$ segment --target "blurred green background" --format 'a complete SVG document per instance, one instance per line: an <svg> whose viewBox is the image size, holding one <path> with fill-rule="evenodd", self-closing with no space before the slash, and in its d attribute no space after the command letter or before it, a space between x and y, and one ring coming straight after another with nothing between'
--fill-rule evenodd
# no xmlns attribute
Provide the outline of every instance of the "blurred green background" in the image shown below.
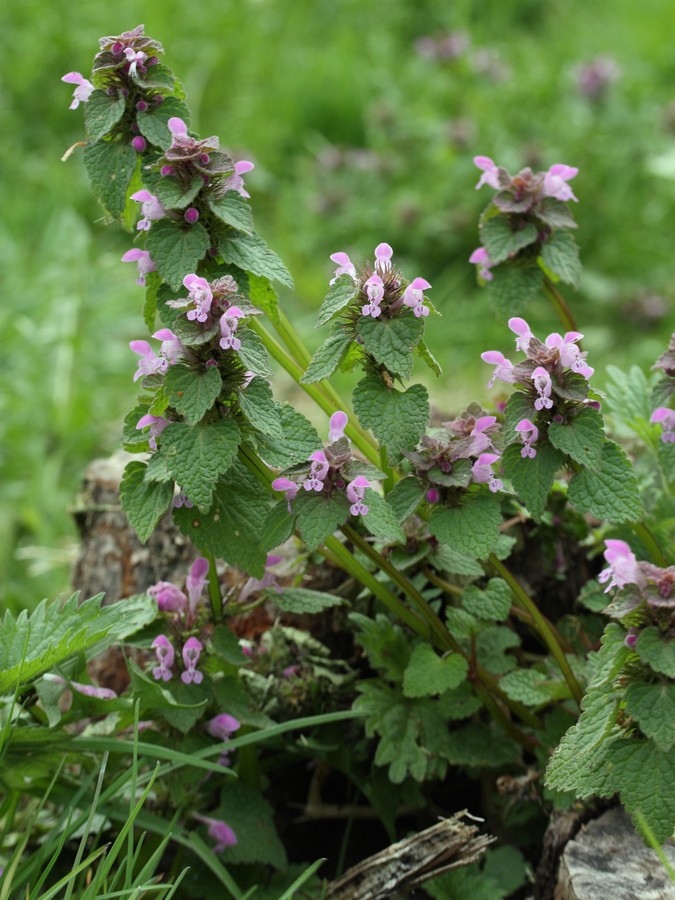
<svg viewBox="0 0 675 900"><path fill-rule="evenodd" d="M91 197L78 150L65 165L61 154L83 136L81 111L68 111L72 89L59 78L72 69L88 75L98 38L146 23L146 32L164 43L167 61L187 88L195 129L203 136L216 134L235 157L253 159L257 168L247 179L259 230L288 264L298 289L283 302L312 348L321 340L312 323L333 268L328 255L342 249L360 261L382 240L390 243L409 278L422 275L434 285L430 296L445 318L433 321L429 342L447 373L435 384L420 370L438 405L451 412L473 397L489 403L481 349L512 347L511 334L491 312L467 259L477 244L477 218L490 192L475 192L474 154L489 155L515 172L525 164L544 169L557 162L577 166L578 236L585 267L581 293L568 292L601 386L605 364L650 366L673 331L673 235L675 231L675 5L667 0L557 0L483 0L438 3L431 0L202 0L198 2L118 0L113 4L26 0L0 8L0 164L3 214L0 218L1 323L4 373L0 404L0 586L3 603L14 609L66 590L77 538L68 512L87 462L118 448L122 416L134 404L132 338L145 337L134 270L119 261L131 238L102 223L100 210ZM542 334L559 328L544 300L527 317Z"/></svg>

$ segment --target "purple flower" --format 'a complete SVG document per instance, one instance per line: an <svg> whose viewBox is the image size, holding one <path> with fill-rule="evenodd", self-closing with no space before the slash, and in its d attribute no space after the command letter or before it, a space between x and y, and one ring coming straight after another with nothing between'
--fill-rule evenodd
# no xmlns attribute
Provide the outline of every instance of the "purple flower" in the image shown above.
<svg viewBox="0 0 675 900"><path fill-rule="evenodd" d="M425 317L429 315L429 308L423 305L424 298L423 291L432 287L425 279L417 276L408 286L405 290L402 297L403 304L409 307L413 308L414 315L417 317Z"/></svg>
<svg viewBox="0 0 675 900"><path fill-rule="evenodd" d="M184 348L178 337L169 328L162 328L151 335L162 342L159 353L162 358L166 360L168 365L173 365L184 356Z"/></svg>
<svg viewBox="0 0 675 900"><path fill-rule="evenodd" d="M172 508L193 508L194 505L187 496L181 489L173 499L172 504Z"/></svg>
<svg viewBox="0 0 675 900"><path fill-rule="evenodd" d="M469 262L479 266L478 273L479 277L487 281L493 280L493 275L489 270L495 264L491 262L487 250L481 246L474 250L469 258Z"/></svg>
<svg viewBox="0 0 675 900"><path fill-rule="evenodd" d="M544 176L543 191L544 196L551 197L561 201L573 200L578 202L577 198L570 187L567 182L573 178L578 174L578 168L572 167L562 164L554 164Z"/></svg>
<svg viewBox="0 0 675 900"><path fill-rule="evenodd" d="M173 584L169 582L161 581L147 589L147 594L156 599L158 605L158 609L162 612L173 612L177 611L182 612L185 608L187 604L187 599L184 593Z"/></svg>
<svg viewBox="0 0 675 900"><path fill-rule="evenodd" d="M486 351L481 354L481 358L487 363L496 367L490 380L487 385L488 389L492 387L496 379L509 383L514 383L518 380L514 372L514 367L510 360L506 359L500 351Z"/></svg>
<svg viewBox="0 0 675 900"><path fill-rule="evenodd" d="M323 483L328 474L329 468L329 464L323 451L317 450L310 455L307 459L312 461L310 467L309 476L303 483L304 490L309 491L315 491L319 492L323 490L324 485Z"/></svg>
<svg viewBox="0 0 675 900"><path fill-rule="evenodd" d="M150 229L152 221L158 220L164 217L166 211L161 202L152 194L146 190L140 190L131 195L131 199L142 203L141 211L143 216L137 224L137 230L142 230L146 231Z"/></svg>
<svg viewBox="0 0 675 900"><path fill-rule="evenodd" d="M570 368L587 379L594 373L594 369L586 364L585 360L588 353L580 351L576 343L584 337L582 333L571 331L562 336L558 333L552 333L547 336L545 343L547 347L557 349L559 353L559 358L562 365Z"/></svg>
<svg viewBox="0 0 675 900"><path fill-rule="evenodd" d="M222 182L221 187L224 191L235 191L245 198L250 198L250 194L245 189L242 175L250 171L254 168L254 164L249 161L243 160L236 163L234 167L234 174L230 176Z"/></svg>
<svg viewBox="0 0 675 900"><path fill-rule="evenodd" d="M153 337L162 341L159 354L155 354L146 340L130 341L130 349L141 357L138 367L133 379L135 381L147 375L158 374L164 374L169 366L177 362L183 354L183 347L178 338L168 329L161 329L154 333Z"/></svg>
<svg viewBox="0 0 675 900"><path fill-rule="evenodd" d="M164 635L159 635L153 642L151 646L155 651L159 665L153 668L153 677L157 680L169 681L172 676L171 668L174 662L174 658L175 654L174 649L168 638Z"/></svg>
<svg viewBox="0 0 675 900"><path fill-rule="evenodd" d="M519 317L513 317L508 320L508 327L516 336L516 349L523 352L527 352L530 341L534 336L531 331L529 326L525 320Z"/></svg>
<svg viewBox="0 0 675 900"><path fill-rule="evenodd" d="M550 398L552 384L550 374L542 366L538 366L533 371L531 377L534 383L535 388L539 395L534 403L535 409L539 410L552 408L553 402Z"/></svg>
<svg viewBox="0 0 675 900"><path fill-rule="evenodd" d="M271 484L272 489L276 491L284 491L289 513L291 510L291 504L299 489L299 485L287 478L282 476L273 480Z"/></svg>
<svg viewBox="0 0 675 900"><path fill-rule="evenodd" d="M196 669L203 647L200 641L194 637L190 637L185 643L182 653L185 670L181 675L181 680L186 684L193 682L200 685L203 679L203 674Z"/></svg>
<svg viewBox="0 0 675 900"><path fill-rule="evenodd" d="M142 250L138 248L132 248L123 255L122 262L136 261L138 272L137 284L141 286L145 286L145 276L151 272L156 271L157 267L151 258L149 251Z"/></svg>
<svg viewBox="0 0 675 900"><path fill-rule="evenodd" d="M111 689L80 683L73 681L69 681L62 677L55 674L47 673L43 676L46 681L57 684L65 685L83 695L102 700L110 700L117 699L117 693Z"/></svg>
<svg viewBox="0 0 675 900"><path fill-rule="evenodd" d="M634 648L640 633L638 628L631 627L626 634L624 640L624 644L630 649Z"/></svg>
<svg viewBox="0 0 675 900"><path fill-rule="evenodd" d="M605 594L614 587L622 588L627 584L638 584L641 578L636 558L627 543L621 540L613 540L609 539L605 541L606 547L604 556L609 566L599 574L598 579L600 583L610 582L605 589Z"/></svg>
<svg viewBox="0 0 675 900"><path fill-rule="evenodd" d="M193 225L199 220L200 214L198 209L194 207L190 207L184 211L184 219L188 224Z"/></svg>
<svg viewBox="0 0 675 900"><path fill-rule="evenodd" d="M384 295L384 286L381 277L374 273L364 284L369 302L363 306L361 312L363 316L370 316L375 319L381 315L380 303Z"/></svg>
<svg viewBox="0 0 675 900"><path fill-rule="evenodd" d="M210 312L213 296L210 284L207 280L193 273L186 276L183 280L184 286L188 289L189 295L189 301L193 303L195 308L187 312L187 318L192 321L196 320L200 322L205 322Z"/></svg>
<svg viewBox="0 0 675 900"><path fill-rule="evenodd" d="M188 592L189 604L189 617L192 621L195 616L197 606L200 600L205 586L208 582L207 576L209 567L209 563L207 559L199 557L194 562L186 579L186 587Z"/></svg>
<svg viewBox="0 0 675 900"><path fill-rule="evenodd" d="M495 427L497 421L495 416L484 416L477 419L469 435L473 440L465 451L467 459L469 455L478 455L492 446L492 441L490 437L486 432Z"/></svg>
<svg viewBox="0 0 675 900"><path fill-rule="evenodd" d="M348 500L351 502L350 513L354 516L361 515L365 516L368 512L369 508L364 502L365 490L370 487L370 482L365 476L358 476L347 485L346 492Z"/></svg>
<svg viewBox="0 0 675 900"><path fill-rule="evenodd" d="M238 320L246 315L238 307L234 306L229 308L220 318L221 338L219 343L221 348L226 349L240 350L241 342L235 335L238 325Z"/></svg>
<svg viewBox="0 0 675 900"><path fill-rule="evenodd" d="M70 105L69 109L75 109L79 106L80 102L87 102L91 94L94 90L93 84L82 76L79 72L69 72L60 79L64 82L77 85L73 94L73 99Z"/></svg>
<svg viewBox="0 0 675 900"><path fill-rule="evenodd" d="M345 437L344 430L348 422L348 417L346 413L342 411L337 411L330 417L329 424L329 428L328 439L331 444Z"/></svg>
<svg viewBox="0 0 675 900"><path fill-rule="evenodd" d="M133 149L138 153L143 153L147 147L147 143L145 138L140 135L136 135L130 142Z"/></svg>
<svg viewBox="0 0 675 900"><path fill-rule="evenodd" d="M428 503L433 504L437 503L440 499L440 491L436 488L430 488L426 493L426 499Z"/></svg>
<svg viewBox="0 0 675 900"><path fill-rule="evenodd" d="M375 250L375 271L381 274L385 274L392 269L391 259L393 254L393 250L391 246L386 243L380 243Z"/></svg>
<svg viewBox="0 0 675 900"><path fill-rule="evenodd" d="M209 734L222 741L227 741L231 735L240 728L240 722L234 717L228 714L219 714L210 720L207 726Z"/></svg>
<svg viewBox="0 0 675 900"><path fill-rule="evenodd" d="M499 180L499 167L495 164L491 158L484 156L475 156L473 159L474 164L483 171L475 189L481 188L483 184L487 184L498 191L501 187Z"/></svg>
<svg viewBox="0 0 675 900"><path fill-rule="evenodd" d="M157 446L156 439L172 421L163 417L158 417L150 414L146 414L137 422L136 429L142 429L149 426L150 427L148 443L151 449L156 450Z"/></svg>
<svg viewBox="0 0 675 900"><path fill-rule="evenodd" d="M221 853L229 846L237 845L237 838L232 828L223 821L195 814L195 818L202 822L208 826L208 834L211 839L215 841L215 845L213 849L215 853Z"/></svg>
<svg viewBox="0 0 675 900"><path fill-rule="evenodd" d="M143 65L147 59L147 54L142 51L136 51L130 47L126 47L124 50L124 54L129 64L129 75L136 76L138 72L139 65L144 72L145 68Z"/></svg>
<svg viewBox="0 0 675 900"><path fill-rule="evenodd" d="M342 274L348 274L352 279L356 281L357 277L356 269L350 260L348 255L343 252L338 252L330 256L330 259L338 265L333 277L330 282L332 286Z"/></svg>
<svg viewBox="0 0 675 900"><path fill-rule="evenodd" d="M532 445L538 440L539 434L538 428L528 418L523 418L514 428L518 432L523 444L520 455L524 458L535 458L536 454L536 450Z"/></svg>
<svg viewBox="0 0 675 900"><path fill-rule="evenodd" d="M474 482L479 483L487 483L491 492L496 492L503 489L503 484L501 480L496 477L492 469L492 464L500 458L498 454L492 453L482 453L474 463L472 467L472 471Z"/></svg>
<svg viewBox="0 0 675 900"><path fill-rule="evenodd" d="M577 87L580 92L591 99L599 99L603 97L612 83L620 77L620 70L613 58L602 56L597 56L593 60L578 67L575 72L576 76Z"/></svg>
<svg viewBox="0 0 675 900"><path fill-rule="evenodd" d="M167 126L169 130L174 137L187 137L187 125L183 120L177 117L170 117L167 122Z"/></svg>
<svg viewBox="0 0 675 900"><path fill-rule="evenodd" d="M661 423L662 429L661 440L665 443L675 442L675 410L664 407L658 407L652 414L650 418L651 423Z"/></svg>

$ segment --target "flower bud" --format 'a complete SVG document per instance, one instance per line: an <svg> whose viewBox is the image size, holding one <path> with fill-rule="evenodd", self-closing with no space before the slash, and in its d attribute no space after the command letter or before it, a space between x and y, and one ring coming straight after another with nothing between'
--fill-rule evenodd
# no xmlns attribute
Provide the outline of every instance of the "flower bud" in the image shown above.
<svg viewBox="0 0 675 900"><path fill-rule="evenodd" d="M184 219L188 224L193 225L198 221L200 215L198 210L193 207L189 207L184 214Z"/></svg>
<svg viewBox="0 0 675 900"><path fill-rule="evenodd" d="M145 66L148 67L156 65L159 61L158 57L156 56L152 56L145 61Z"/></svg>
<svg viewBox="0 0 675 900"><path fill-rule="evenodd" d="M142 112L146 112L149 107L147 102L143 100L139 100L136 105L136 107L137 111Z"/></svg>
<svg viewBox="0 0 675 900"><path fill-rule="evenodd" d="M209 163L210 159L210 155L205 153L200 156L200 162L202 165L206 165Z"/></svg>
<svg viewBox="0 0 675 900"><path fill-rule="evenodd" d="M137 134L131 141L131 145L134 150L139 153L143 153L146 149L147 145L145 138Z"/></svg>
<svg viewBox="0 0 675 900"><path fill-rule="evenodd" d="M158 107L162 104L163 104L165 98L161 95L156 95L152 100L154 106Z"/></svg>
<svg viewBox="0 0 675 900"><path fill-rule="evenodd" d="M438 489L434 488L430 488L426 494L426 499L428 503L433 504L438 502L440 498L440 493Z"/></svg>
<svg viewBox="0 0 675 900"><path fill-rule="evenodd" d="M160 174L164 177L173 175L175 172L174 166L166 165L161 167Z"/></svg>
<svg viewBox="0 0 675 900"><path fill-rule="evenodd" d="M140 133L140 129L137 123L133 122L135 123L131 123L130 128L131 132L134 134L138 134Z"/></svg>
<svg viewBox="0 0 675 900"><path fill-rule="evenodd" d="M122 42L116 42L112 44L111 51L114 57L118 57L123 55L124 48Z"/></svg>

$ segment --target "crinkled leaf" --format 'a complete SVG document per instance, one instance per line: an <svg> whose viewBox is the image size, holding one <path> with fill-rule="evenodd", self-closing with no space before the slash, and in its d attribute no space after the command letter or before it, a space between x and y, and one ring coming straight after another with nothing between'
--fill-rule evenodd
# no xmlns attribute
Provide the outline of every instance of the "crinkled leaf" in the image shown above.
<svg viewBox="0 0 675 900"><path fill-rule="evenodd" d="M247 235L253 235L254 229L252 212L248 201L236 191L230 190L221 197L210 196L208 200L208 206L219 220L237 231Z"/></svg>
<svg viewBox="0 0 675 900"><path fill-rule="evenodd" d="M622 802L628 812L634 817L637 812L641 813L659 843L663 843L671 837L675 828L675 753L662 751L655 742L625 739L614 743L609 760L609 767L612 772L615 789L619 789Z"/></svg>
<svg viewBox="0 0 675 900"><path fill-rule="evenodd" d="M277 281L292 289L293 285L292 277L277 254L269 248L263 239L257 234L238 234L228 236L219 242L219 251L224 261L238 266L245 271Z"/></svg>
<svg viewBox="0 0 675 900"><path fill-rule="evenodd" d="M459 459L452 463L452 469L448 472L444 472L438 465L427 472L427 477L430 482L437 485L447 487L466 487L472 482L472 463L467 459Z"/></svg>
<svg viewBox="0 0 675 900"><path fill-rule="evenodd" d="M249 273L247 294L252 304L257 308L263 311L269 320L275 325L279 324L280 320L278 298L277 292L271 284L268 278L259 276Z"/></svg>
<svg viewBox="0 0 675 900"><path fill-rule="evenodd" d="M563 454L547 443L537 443L535 458L522 457L520 444L512 444L507 447L502 457L505 475L511 480L515 492L525 505L535 521L540 521L546 507L549 494L557 472L562 466L564 462Z"/></svg>
<svg viewBox="0 0 675 900"><path fill-rule="evenodd" d="M630 463L624 451L612 441L605 441L601 458L593 467L586 467L576 474L570 482L568 494L569 500L581 513L588 513L612 523L617 524L628 521L641 521L643 511L636 480Z"/></svg>
<svg viewBox="0 0 675 900"><path fill-rule="evenodd" d="M197 271L198 264L204 257L210 246L210 240L207 230L198 222L191 226L184 223L180 224L168 219L162 219L154 223L147 236L146 247L160 274L174 290L179 290L186 275Z"/></svg>
<svg viewBox="0 0 675 900"><path fill-rule="evenodd" d="M371 355L377 363L385 366L390 373L406 378L411 376L413 364L413 351L421 339L424 328L423 319L410 314L391 319L376 319L362 316L357 321L357 334L361 337L365 351Z"/></svg>
<svg viewBox="0 0 675 900"><path fill-rule="evenodd" d="M675 743L675 684L662 681L651 683L643 681L633 681L628 686L625 693L626 710L630 716L637 720L644 735L652 739L662 751L669 751Z"/></svg>
<svg viewBox="0 0 675 900"><path fill-rule="evenodd" d="M349 517L349 502L344 494L340 493L330 498L322 492L306 491L301 490L293 502L293 511L296 516L297 527L309 551L314 550L336 531Z"/></svg>
<svg viewBox="0 0 675 900"><path fill-rule="evenodd" d="M391 460L397 460L404 450L413 450L423 435L429 419L429 404L427 390L421 384L413 384L404 392L386 386L379 376L369 374L356 385L353 395L354 410L362 426L371 430L375 436L386 448Z"/></svg>
<svg viewBox="0 0 675 900"><path fill-rule="evenodd" d="M242 650L239 639L226 625L218 625L214 628L210 641L213 653L226 662L238 666L245 665L249 660Z"/></svg>
<svg viewBox="0 0 675 900"><path fill-rule="evenodd" d="M237 352L241 361L246 368L256 374L265 378L270 377L273 373L271 368L267 351L260 337L253 331L249 327L237 333L242 345Z"/></svg>
<svg viewBox="0 0 675 900"><path fill-rule="evenodd" d="M145 543L153 532L158 522L170 506L174 491L173 483L169 482L145 481L146 464L135 461L127 464L120 486L121 505L129 522L134 529L141 543Z"/></svg>
<svg viewBox="0 0 675 900"><path fill-rule="evenodd" d="M274 440L283 440L284 435L280 418L278 405L274 400L271 387L267 381L260 377L255 376L247 386L238 391L239 404L242 411L252 426Z"/></svg>
<svg viewBox="0 0 675 900"><path fill-rule="evenodd" d="M258 440L258 448L260 454L266 462L272 466L280 468L286 468L308 460L310 454L321 447L322 443L315 428L303 414L287 404L276 404L283 434L281 441L272 440L268 435L259 435Z"/></svg>
<svg viewBox="0 0 675 900"><path fill-rule="evenodd" d="M541 257L547 268L560 278L564 282L578 288L581 273L581 264L579 256L579 249L573 236L570 232L562 230L556 230L543 244L541 251Z"/></svg>
<svg viewBox="0 0 675 900"><path fill-rule="evenodd" d="M113 142L100 141L90 144L84 150L84 161L94 194L108 212L115 218L119 218L124 212L127 200L127 190L137 165L137 154L130 145L124 142Z"/></svg>
<svg viewBox="0 0 675 900"><path fill-rule="evenodd" d="M435 506L432 512L429 525L432 533L437 539L459 553L477 559L483 559L488 556L499 535L499 528L502 520L499 500L495 495L471 490L463 496L460 506L453 508Z"/></svg>
<svg viewBox="0 0 675 900"><path fill-rule="evenodd" d="M490 301L496 312L505 317L523 315L531 301L542 293L544 279L543 272L533 261L511 261L506 265L502 265L492 270L493 278L488 284L488 289Z"/></svg>
<svg viewBox="0 0 675 900"><path fill-rule="evenodd" d="M439 544L435 549L432 557L440 570L453 574L474 577L481 577L484 573L483 566L472 556L460 553L447 544Z"/></svg>
<svg viewBox="0 0 675 900"><path fill-rule="evenodd" d="M423 643L415 646L404 674L403 687L404 696L411 698L433 696L458 687L465 679L468 669L468 663L464 657L456 653L440 657L429 644Z"/></svg>
<svg viewBox="0 0 675 900"><path fill-rule="evenodd" d="M465 680L457 687L451 690L445 691L439 698L439 710L444 718L459 720L467 718L482 707L482 703L480 697L476 694L469 681Z"/></svg>
<svg viewBox="0 0 675 900"><path fill-rule="evenodd" d="M570 212L567 204L554 198L547 197L538 203L537 212L537 216L547 224L555 228L576 228L577 226Z"/></svg>
<svg viewBox="0 0 675 900"><path fill-rule="evenodd" d="M528 398L526 394L516 390L509 398L507 402L504 415L505 417L503 431L507 445L513 442L521 443L517 433L515 430L516 426L521 420L526 418L532 420L536 412L533 406L532 400Z"/></svg>
<svg viewBox="0 0 675 900"><path fill-rule="evenodd" d="M344 274L338 278L336 282L331 286L328 293L321 306L316 324L316 328L328 322L338 313L347 306L356 294L357 286L351 276Z"/></svg>
<svg viewBox="0 0 675 900"><path fill-rule="evenodd" d="M260 541L262 549L266 551L272 550L287 540L293 532L295 524L295 518L293 514L288 511L288 505L286 500L280 500L270 511L267 517L260 536Z"/></svg>
<svg viewBox="0 0 675 900"><path fill-rule="evenodd" d="M124 114L126 106L125 98L117 94L111 97L102 89L93 91L84 107L84 121L89 141L95 143L110 131L117 124Z"/></svg>
<svg viewBox="0 0 675 900"><path fill-rule="evenodd" d="M657 628L652 626L644 629L640 633L636 642L635 649L642 661L651 667L653 671L675 679L675 650L672 640L664 639L660 634Z"/></svg>
<svg viewBox="0 0 675 900"><path fill-rule="evenodd" d="M551 699L551 694L547 677L542 673L534 669L517 669L502 676L499 683L501 689L513 700L535 708L547 704Z"/></svg>
<svg viewBox="0 0 675 900"><path fill-rule="evenodd" d="M237 844L226 848L223 857L226 865L260 863L270 865L277 869L285 869L287 865L286 851L278 836L274 823L274 811L258 790L237 779L222 779L219 787L220 805L209 816L226 822L233 830L237 836Z"/></svg>
<svg viewBox="0 0 675 900"><path fill-rule="evenodd" d="M444 753L450 764L484 768L497 768L518 762L520 757L520 751L514 742L504 740L498 736L495 726L490 726L477 723L472 723L453 730L450 734Z"/></svg>
<svg viewBox="0 0 675 900"><path fill-rule="evenodd" d="M187 319L184 310L180 310L177 315L171 323L170 328L183 345L190 348L204 345L211 342L219 333L219 324L217 319L213 320L211 324L201 323Z"/></svg>
<svg viewBox="0 0 675 900"><path fill-rule="evenodd" d="M269 593L270 598L278 608L284 611L297 614L308 613L318 613L328 608L345 603L343 598L328 593L302 588L285 588L279 593Z"/></svg>
<svg viewBox="0 0 675 900"><path fill-rule="evenodd" d="M598 411L589 407L580 410L578 414L565 423L551 423L548 430L549 439L552 445L583 466L597 464L602 454L605 437L602 417Z"/></svg>
<svg viewBox="0 0 675 900"><path fill-rule="evenodd" d="M612 417L639 433L641 423L648 423L652 412L660 404L654 402L651 393L654 382L654 376L650 380L638 366L632 366L626 373L615 366L610 365L605 369L609 377L606 389L606 400L604 406Z"/></svg>
<svg viewBox="0 0 675 900"><path fill-rule="evenodd" d="M369 511L362 519L367 531L377 539L389 544L396 543L405 543L405 535L397 519L395 512L386 500L374 490L368 488L365 493L365 501Z"/></svg>
<svg viewBox="0 0 675 900"><path fill-rule="evenodd" d="M482 629L476 636L476 654L479 663L491 672L498 674L502 674L516 667L516 657L507 651L520 645L520 638L509 628L497 625L493 625Z"/></svg>
<svg viewBox="0 0 675 900"><path fill-rule="evenodd" d="M211 409L220 393L222 381L218 368L214 366L209 366L203 369L176 364L169 367L164 380L164 388L169 398L170 404L179 414L183 416L189 425L194 425L201 421L207 411Z"/></svg>
<svg viewBox="0 0 675 900"><path fill-rule="evenodd" d="M465 609L481 619L502 621L508 618L512 602L511 592L507 584L499 578L491 578L484 589L480 589L474 585L467 586L462 596L462 604Z"/></svg>
<svg viewBox="0 0 675 900"><path fill-rule="evenodd" d="M445 612L446 622L450 633L455 637L459 639L470 638L480 633L485 627L485 623L480 621L474 616L463 609L458 607L448 607Z"/></svg>
<svg viewBox="0 0 675 900"><path fill-rule="evenodd" d="M142 429L137 429L136 425L141 418L148 413L148 407L143 404L138 404L125 416L122 436L125 450L134 453L149 451L148 436Z"/></svg>
<svg viewBox="0 0 675 900"><path fill-rule="evenodd" d="M398 682L402 681L411 653L407 638L399 625L392 622L388 617L381 613L377 614L374 619L359 613L351 613L348 618L357 627L356 641L364 650L373 669L381 671L388 679Z"/></svg>
<svg viewBox="0 0 675 900"><path fill-rule="evenodd" d="M423 486L413 477L405 477L401 481L397 482L388 494L386 498L388 503L394 512L398 522L403 522L416 510L424 495L425 491Z"/></svg>
<svg viewBox="0 0 675 900"><path fill-rule="evenodd" d="M317 349L304 374L301 379L301 383L308 384L314 383L330 377L341 364L352 343L352 337L341 332L329 336Z"/></svg>
<svg viewBox="0 0 675 900"><path fill-rule="evenodd" d="M154 184L151 192L158 198L166 209L182 209L191 204L205 184L200 176L193 176L188 184L183 184L177 177L169 176L160 179Z"/></svg>
<svg viewBox="0 0 675 900"><path fill-rule="evenodd" d="M538 233L536 226L531 223L525 223L519 218L515 219L507 215L498 215L492 217L483 223L480 230L482 243L487 251L492 264L499 264L524 247L537 241Z"/></svg>
<svg viewBox="0 0 675 900"><path fill-rule="evenodd" d="M165 97L164 102L159 106L137 114L137 122L142 135L153 145L164 150L168 149L171 145L173 137L168 128L168 118L176 117L182 119L189 128L190 116L188 107L180 100L174 97Z"/></svg>
<svg viewBox="0 0 675 900"><path fill-rule="evenodd" d="M143 310L143 318L146 326L150 332L154 331L155 316L157 311L158 293L162 281L157 272L152 272L145 275L146 286Z"/></svg>
<svg viewBox="0 0 675 900"><path fill-rule="evenodd" d="M442 373L442 368L428 347L424 340L420 340L415 349L416 353L434 373L438 377L440 377Z"/></svg>
<svg viewBox="0 0 675 900"><path fill-rule="evenodd" d="M173 73L169 67L161 63L156 63L155 65L147 69L145 73L136 70L131 74L131 78L141 87L159 89L169 94L174 88L175 80Z"/></svg>
<svg viewBox="0 0 675 900"><path fill-rule="evenodd" d="M216 480L219 475L227 471L236 458L241 436L239 428L233 419L224 419L216 422L200 424L191 426L183 423L176 423L169 426L162 432L162 450L170 473L193 503L204 513L209 509Z"/></svg>
<svg viewBox="0 0 675 900"><path fill-rule="evenodd" d="M587 399L589 394L589 385L587 380L581 375L571 371L565 373L563 378L555 377L552 380L552 395L576 402L581 402Z"/></svg>

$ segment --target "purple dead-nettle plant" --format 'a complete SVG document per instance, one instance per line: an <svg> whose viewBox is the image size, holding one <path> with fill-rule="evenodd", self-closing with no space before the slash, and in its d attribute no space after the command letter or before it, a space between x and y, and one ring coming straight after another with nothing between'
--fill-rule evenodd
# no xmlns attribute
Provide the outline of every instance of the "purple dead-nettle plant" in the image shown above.
<svg viewBox="0 0 675 900"><path fill-rule="evenodd" d="M231 827L223 821L196 813L192 813L193 817L198 821L208 826L207 832L209 837L214 841L213 851L218 854L222 853L228 846L233 846L237 844L237 838L235 833Z"/></svg>
<svg viewBox="0 0 675 900"><path fill-rule="evenodd" d="M156 271L156 266L150 256L150 252L137 248L132 248L123 255L122 262L136 262L138 271L137 284L142 287L146 287L146 276L151 273Z"/></svg>
<svg viewBox="0 0 675 900"><path fill-rule="evenodd" d="M483 156L476 156L473 163L483 172L476 186L479 190L485 183L500 193L493 200L498 208L506 212L529 212L535 210L542 200L548 197L564 202L577 199L568 183L572 179L578 174L579 169L562 164L555 164L545 172L533 173L529 167L521 170L517 175L513 176L504 168L495 164L491 158Z"/></svg>
<svg viewBox="0 0 675 900"><path fill-rule="evenodd" d="M61 80L66 83L77 85L73 94L73 99L69 109L77 109L81 103L86 103L95 89L93 84L78 72L70 72L63 76Z"/></svg>
<svg viewBox="0 0 675 900"><path fill-rule="evenodd" d="M141 357L133 380L136 381L148 375L163 374L167 371L168 367L176 363L184 356L185 352L181 342L171 330L164 328L154 333L153 337L162 342L157 355L146 340L136 340L129 343L130 349Z"/></svg>
<svg viewBox="0 0 675 900"><path fill-rule="evenodd" d="M117 693L111 689L89 684L85 684L67 679L61 676L51 673L45 673L43 677L45 681L62 686L67 687L85 696L106 701L117 699Z"/></svg>

